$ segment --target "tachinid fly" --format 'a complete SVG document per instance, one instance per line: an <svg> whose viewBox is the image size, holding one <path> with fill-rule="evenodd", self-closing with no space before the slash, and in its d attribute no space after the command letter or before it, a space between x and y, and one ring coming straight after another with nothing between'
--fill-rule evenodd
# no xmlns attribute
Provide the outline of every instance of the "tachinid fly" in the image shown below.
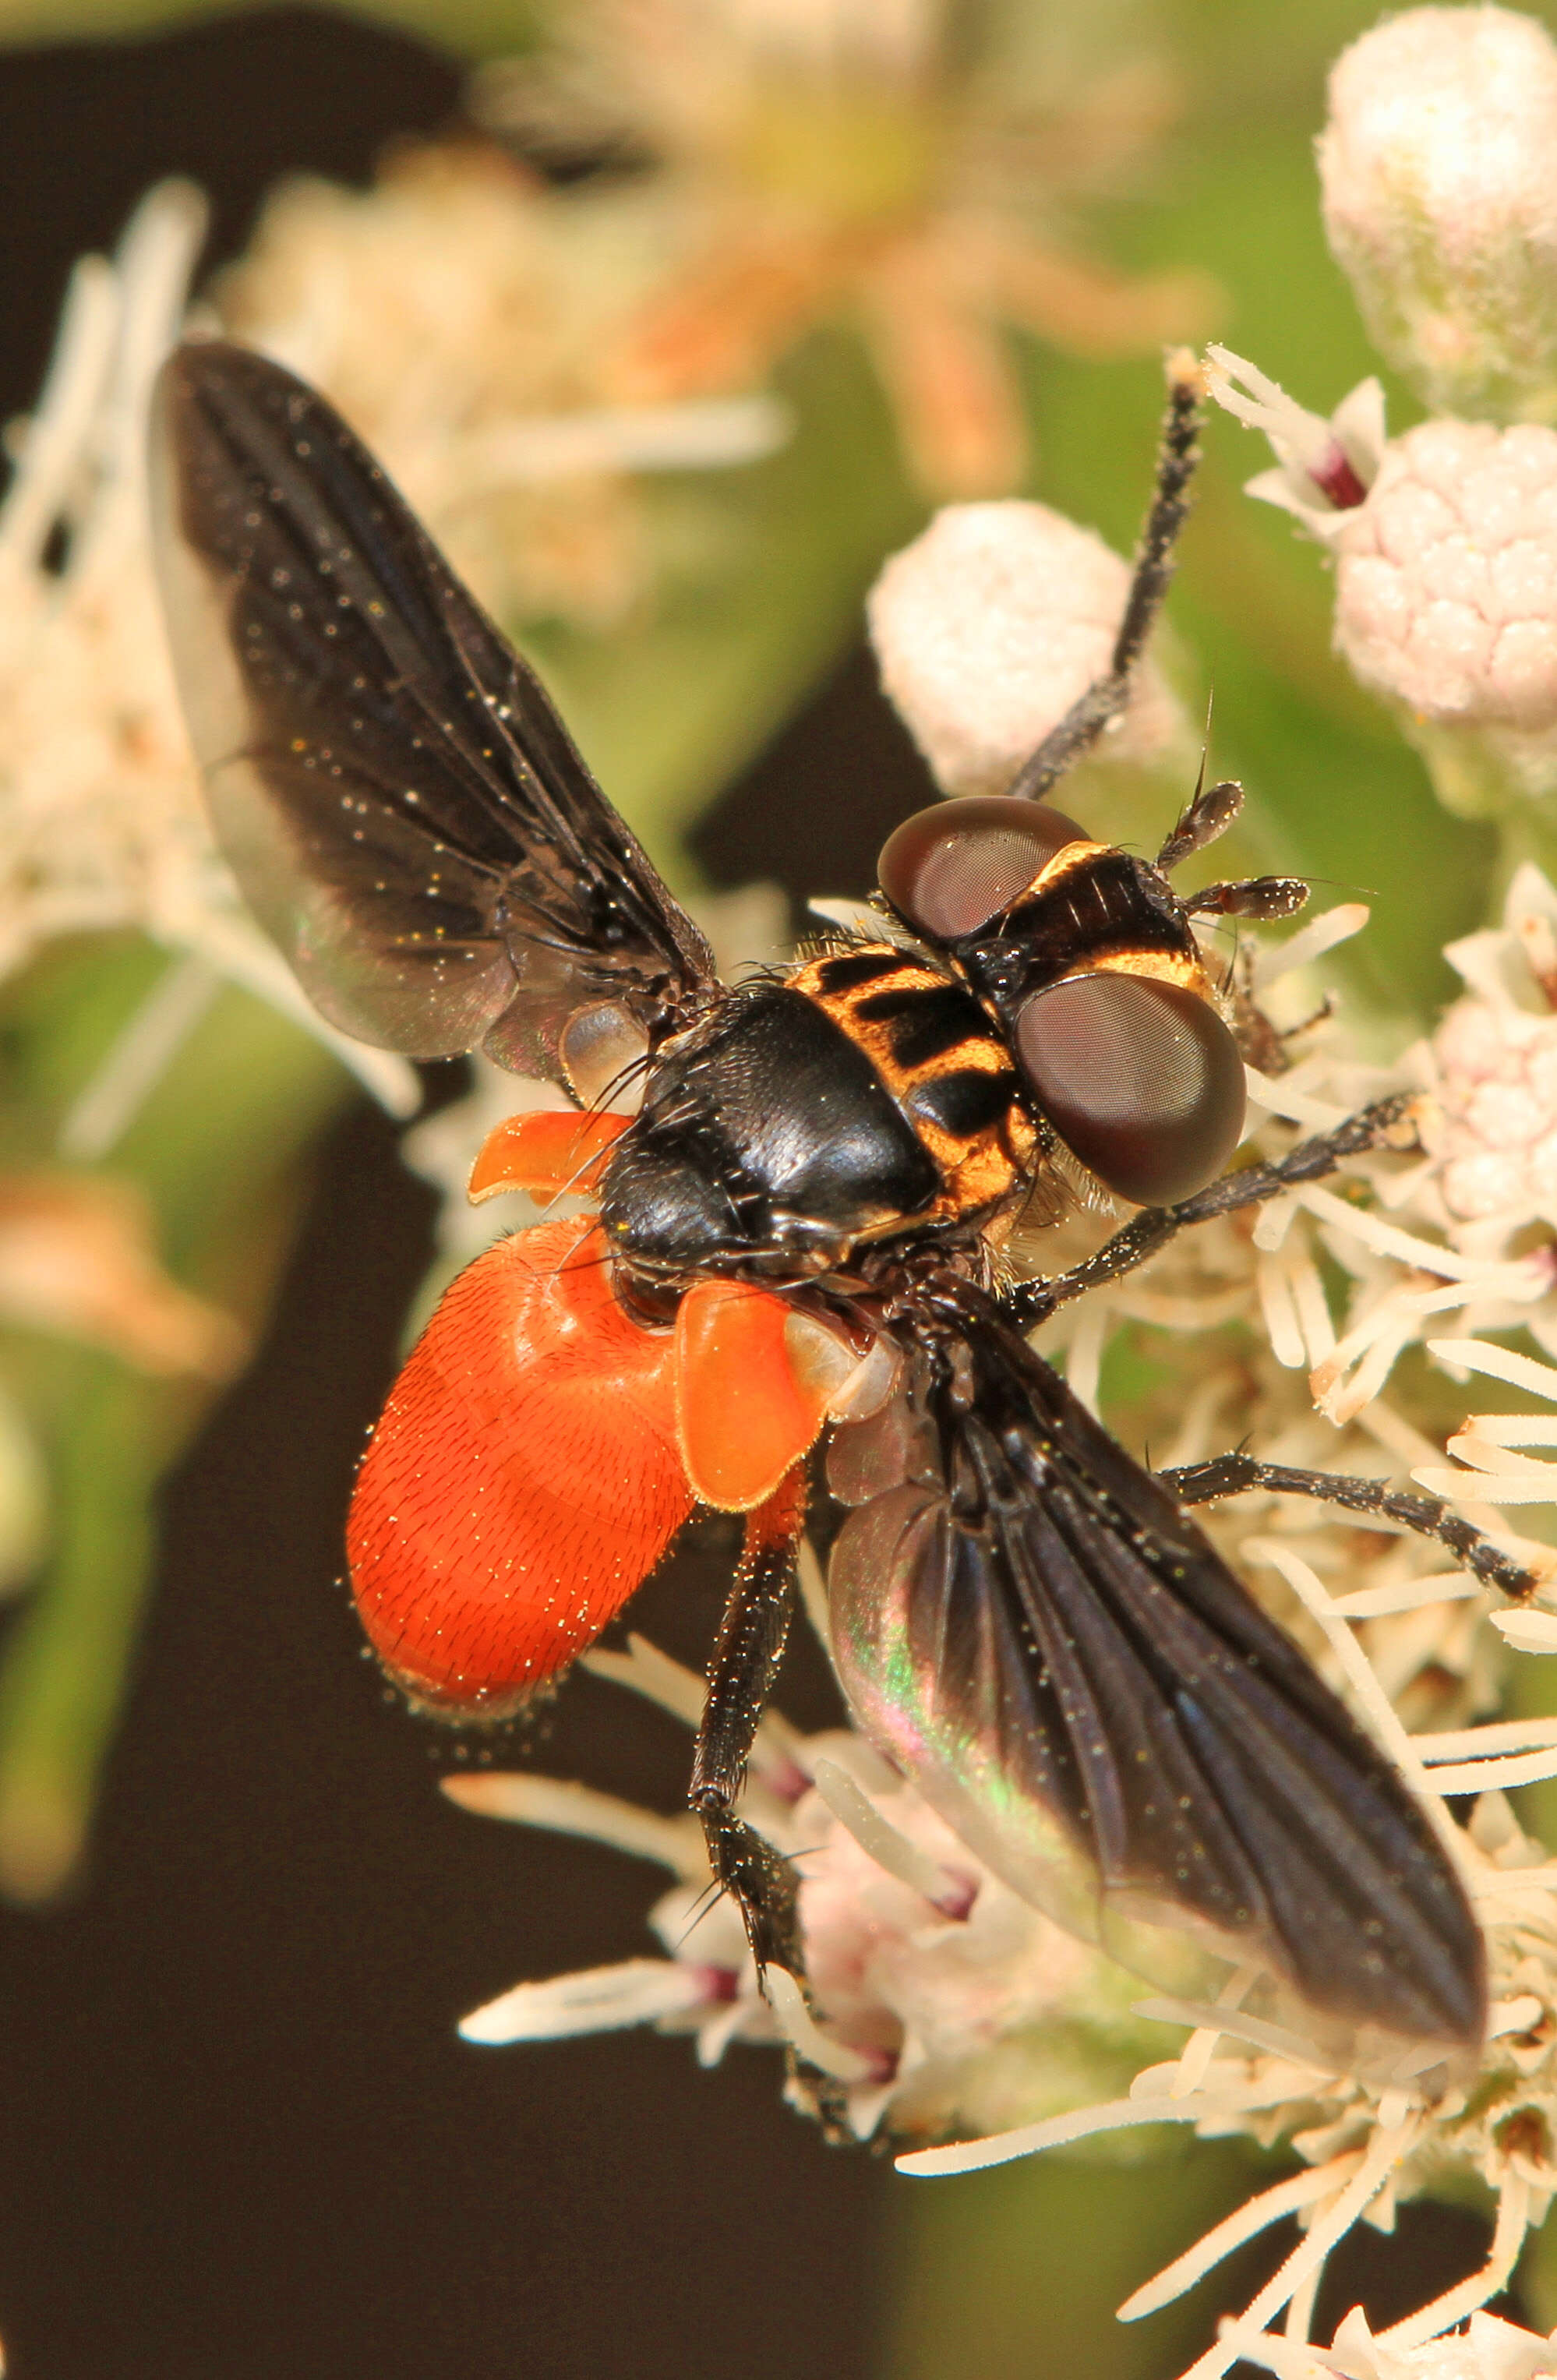
<svg viewBox="0 0 1557 2380"><path fill-rule="evenodd" d="M1199 790L1155 865L1095 841L1042 797L1117 710L1166 584L1194 453L1198 382L1174 370L1159 480L1113 664L998 798L940 802L897 829L882 854L882 931L735 990L590 775L539 683L459 585L368 454L322 397L259 355L213 342L179 348L161 379L152 443L161 569L176 669L221 844L251 905L327 1019L368 1042L425 1059L478 1050L562 1087L580 1112L517 1115L488 1140L471 1191L587 1192L596 1210L499 1240L454 1283L402 1372L362 1463L348 1524L353 1588L374 1649L414 1703L462 1718L510 1713L590 1643L654 1566L697 1503L745 1515L744 1549L712 1658L691 1788L717 1881L736 1896L758 1961L798 1964L792 1875L733 1807L788 1621L811 1450L825 1434L830 1494L848 1510L830 1561L833 1648L859 1725L1013 1887L1149 1970L1198 1936L1358 2054L1424 2066L1474 2048L1486 2022L1482 1942L1448 1853L1394 1768L1230 1572L1185 1508L1266 1475L1238 1456L1174 1479L1149 1475L1089 1417L1023 1334L1064 1299L1138 1261L1182 1224L1259 1200L1398 1132L1401 1103L1385 1103L1277 1163L1223 1174L1244 1127L1243 1065L1194 937L1193 914L1284 915L1303 888L1271 879L1176 897L1166 871L1228 823L1238 789ZM1085 1172L1144 1211L1074 1272L995 1293L992 1253L1036 1191ZM1519 1592L1524 1574L1441 1506L1369 1483L1284 1472L1268 1482L1391 1515L1443 1538L1482 1576Z"/></svg>

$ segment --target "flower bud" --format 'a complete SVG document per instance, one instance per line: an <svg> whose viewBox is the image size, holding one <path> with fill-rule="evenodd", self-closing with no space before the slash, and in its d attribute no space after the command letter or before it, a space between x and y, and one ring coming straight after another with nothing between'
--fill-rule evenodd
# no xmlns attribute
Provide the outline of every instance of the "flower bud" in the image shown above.
<svg viewBox="0 0 1557 2380"><path fill-rule="evenodd" d="M1545 417L1557 406L1557 44L1533 18L1490 6L1420 6L1382 21L1344 53L1330 75L1330 118L1317 146L1324 218L1332 249L1350 278L1369 335L1387 359L1415 382L1433 408L1507 418Z"/></svg>
<svg viewBox="0 0 1557 2380"><path fill-rule="evenodd" d="M1037 503L1008 501L950 505L939 512L922 535L886 564L869 598L869 625L885 690L910 729L943 794L1003 793L1031 752L1094 679L1107 672L1125 601L1130 568L1094 534ZM1187 739L1177 703L1150 657L1138 672L1127 709L1106 747L1109 757L1140 763L1180 753Z"/></svg>

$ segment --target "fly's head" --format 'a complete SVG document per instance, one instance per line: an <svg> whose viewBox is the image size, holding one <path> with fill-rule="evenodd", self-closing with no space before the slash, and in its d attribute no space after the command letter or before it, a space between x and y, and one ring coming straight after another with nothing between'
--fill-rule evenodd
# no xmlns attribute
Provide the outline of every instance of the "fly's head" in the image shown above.
<svg viewBox="0 0 1557 2380"><path fill-rule="evenodd" d="M879 869L882 890L898 917L956 967L1002 1029L1035 1111L1107 1190L1137 1205L1170 1204L1197 1191L1221 1173L1243 1135L1245 1069L1192 928L1196 914L1283 916L1300 905L1307 888L1288 879L1220 885L1181 900L1165 871L1221 832L1237 812L1238 787L1224 783L1199 791L1155 863L1092 839L1072 820L1050 805L1011 796L970 796L938 803L906 820L883 846Z"/></svg>

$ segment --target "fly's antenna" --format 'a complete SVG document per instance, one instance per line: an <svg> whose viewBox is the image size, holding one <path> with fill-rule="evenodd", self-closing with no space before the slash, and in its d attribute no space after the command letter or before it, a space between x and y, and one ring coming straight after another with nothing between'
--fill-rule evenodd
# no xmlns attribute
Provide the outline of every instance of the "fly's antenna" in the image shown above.
<svg viewBox="0 0 1557 2380"><path fill-rule="evenodd" d="M1040 801L1065 771L1089 749L1127 704L1132 674L1160 612L1173 574L1174 547L1188 510L1186 491L1198 457L1198 434L1205 389L1203 369L1189 348L1177 348L1167 358L1168 398L1158 456L1154 495L1144 524L1128 595L1109 668L1076 701L1024 764L1007 789L1010 795Z"/></svg>
<svg viewBox="0 0 1557 2380"><path fill-rule="evenodd" d="M1190 916L1240 917L1259 922L1272 922L1290 917L1306 905L1310 890L1305 880L1272 876L1213 883L1185 898L1184 907Z"/></svg>
<svg viewBox="0 0 1557 2380"><path fill-rule="evenodd" d="M1236 780L1219 781L1207 788L1206 780L1214 698L1209 695L1199 765L1193 794L1158 853L1154 865L1164 874L1220 837L1240 814L1244 799L1242 784Z"/></svg>
<svg viewBox="0 0 1557 2380"><path fill-rule="evenodd" d="M1229 779L1206 786L1206 748L1204 745L1193 795L1158 854L1155 866L1165 874L1220 837L1235 820L1243 808L1244 791L1240 782ZM1189 915L1246 917L1267 923L1288 917L1307 904L1309 888L1304 880L1272 877L1216 882L1187 896L1183 905ZM1207 732L1209 740L1210 709L1208 704Z"/></svg>

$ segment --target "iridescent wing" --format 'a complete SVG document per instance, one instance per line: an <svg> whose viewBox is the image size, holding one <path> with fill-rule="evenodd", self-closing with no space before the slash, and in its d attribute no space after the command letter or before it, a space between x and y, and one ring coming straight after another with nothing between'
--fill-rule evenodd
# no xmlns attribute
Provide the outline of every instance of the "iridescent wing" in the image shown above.
<svg viewBox="0 0 1557 2380"><path fill-rule="evenodd" d="M1399 1773L1228 1570L1199 1529L1100 1426L977 1290L950 1280L919 1295L897 1330L906 1354L903 1390L881 1416L837 1434L830 1460L834 1493L855 1505L833 1549L830 1580L834 1645L846 1691L867 1730L979 1856L1024 1896L1146 1973L1181 1983L1174 1951L1203 1946L1273 1977L1279 2002L1297 2001L1320 2039L1393 2058L1403 2044L1478 2045L1487 2015L1482 1937L1446 1853Z"/></svg>
<svg viewBox="0 0 1557 2380"><path fill-rule="evenodd" d="M591 777L539 682L464 589L370 455L322 398L272 360L230 344L186 344L164 366L153 411L152 479L158 563L176 674L221 844L251 906L327 1019L360 1039L423 1058L482 1048L513 1069L566 1080L558 1047L570 1020L588 1011L625 1019L653 1041L714 980L712 954Z"/></svg>

